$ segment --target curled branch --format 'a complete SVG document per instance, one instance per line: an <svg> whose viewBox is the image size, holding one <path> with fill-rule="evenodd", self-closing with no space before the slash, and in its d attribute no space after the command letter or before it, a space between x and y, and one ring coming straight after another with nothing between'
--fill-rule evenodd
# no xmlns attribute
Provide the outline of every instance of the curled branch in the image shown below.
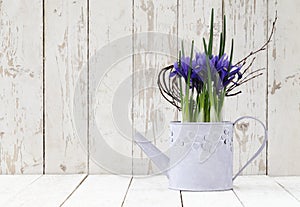
<svg viewBox="0 0 300 207"><path fill-rule="evenodd" d="M236 63L235 66L237 66L241 64L244 65L246 63L247 59L256 54L260 52L265 50L267 47L269 43L270 43L275 30L275 26L278 18L277 15L277 10L276 13L275 18L272 24L272 27L271 32L267 40L261 47L262 48L260 48L255 51L250 52L248 55Z"/></svg>

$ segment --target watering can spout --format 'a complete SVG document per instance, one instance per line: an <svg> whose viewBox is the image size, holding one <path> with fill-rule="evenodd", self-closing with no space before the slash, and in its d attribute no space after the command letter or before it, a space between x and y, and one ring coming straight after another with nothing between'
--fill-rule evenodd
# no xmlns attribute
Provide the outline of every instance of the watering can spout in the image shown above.
<svg viewBox="0 0 300 207"><path fill-rule="evenodd" d="M146 138L141 134L138 132L136 132L134 138L135 143L141 148L144 152L152 161L159 169L159 170L167 176L168 176L168 173L167 172L169 168L169 157L168 157L162 152Z"/></svg>

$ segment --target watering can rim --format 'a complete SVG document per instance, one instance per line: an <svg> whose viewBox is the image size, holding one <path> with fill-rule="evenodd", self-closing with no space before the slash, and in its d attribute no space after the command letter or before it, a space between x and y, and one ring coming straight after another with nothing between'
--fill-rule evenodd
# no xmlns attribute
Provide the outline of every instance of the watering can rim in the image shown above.
<svg viewBox="0 0 300 207"><path fill-rule="evenodd" d="M173 125L221 125L228 124L233 125L234 123L230 121L213 122L187 122L175 121L171 121L170 124Z"/></svg>

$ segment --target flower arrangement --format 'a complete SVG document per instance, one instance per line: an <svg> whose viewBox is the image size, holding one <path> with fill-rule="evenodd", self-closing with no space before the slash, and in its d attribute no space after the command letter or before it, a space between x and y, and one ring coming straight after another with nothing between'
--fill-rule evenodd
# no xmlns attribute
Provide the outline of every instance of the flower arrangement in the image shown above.
<svg viewBox="0 0 300 207"><path fill-rule="evenodd" d="M245 57L233 65L233 55L234 39L231 40L231 47L229 55L225 52L226 34L226 17L224 14L222 32L220 33L219 48L218 54L213 54L213 37L214 11L212 8L211 16L209 42L207 43L204 37L203 40L204 53L194 51L194 41L192 41L190 55L189 57L185 52L183 42L177 61L172 65L166 67L161 70L158 76L158 85L161 93L164 98L182 112L182 122L215 122L222 121L222 111L225 97L239 95L241 91L235 91L239 86L249 81L262 75L264 69L249 70L255 59L254 55L266 49L273 35L277 16L273 22L271 33L265 44L260 48L251 52ZM253 58L248 63L249 58Z"/></svg>

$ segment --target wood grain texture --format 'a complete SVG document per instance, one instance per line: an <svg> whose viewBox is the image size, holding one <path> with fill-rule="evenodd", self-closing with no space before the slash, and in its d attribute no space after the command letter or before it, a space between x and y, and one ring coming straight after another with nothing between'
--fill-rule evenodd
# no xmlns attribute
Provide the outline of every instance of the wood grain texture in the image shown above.
<svg viewBox="0 0 300 207"><path fill-rule="evenodd" d="M132 1L123 1L113 0L104 2L96 0L90 0L90 7L89 18L90 22L89 31L89 57L90 61L89 66L89 123L90 157L89 168L91 174L100 173L131 174L132 169L131 156L132 152L131 105L132 66L132 45L131 41L132 27Z"/></svg>
<svg viewBox="0 0 300 207"><path fill-rule="evenodd" d="M229 52L229 44L231 36L235 39L234 60L238 60L249 52L260 47L266 40L277 9L279 18L274 37L268 49L257 56L253 69L268 68L264 75L249 82L240 88L244 92L237 97L228 98L224 107L225 119L232 121L243 115L252 115L268 123L269 135L268 152L263 151L259 157L245 170L244 174L300 175L300 167L298 163L300 142L298 126L300 122L300 68L298 57L300 42L297 35L299 28L298 12L300 3L292 0L283 1L271 0L254 1L244 0L213 1L197 0L192 1L176 0L157 1L147 0L118 1L114 0L103 2L95 0L47 0L43 1L33 0L0 0L0 34L1 38L0 55L0 174L43 173L43 153L45 153L45 173L112 173L149 175L160 172L138 147L132 143L132 136L135 131L141 132L164 152L168 149L169 121L181 119L180 114L161 97L156 82L159 69L174 62L182 39L186 40L185 50L189 50L191 40L194 39L197 50L203 51L202 37L208 38L211 8L215 8L215 34L220 31L222 24L222 13L227 15L227 42L226 51ZM249 120L244 120L237 124L234 136L234 171L236 171L247 161L263 141L263 132L259 124ZM85 113L75 115L81 120L80 131L84 132L78 135L73 111L75 87L80 84L80 97L76 102ZM103 141L117 156L110 156L101 146L96 129L105 137ZM102 71L95 88L90 86L95 79L93 70ZM109 53L103 56L98 52L110 45ZM214 51L218 49L219 36L215 35ZM45 151L43 152L43 129L45 134ZM43 70L43 48L45 52L45 67ZM43 20L45 21L44 41L43 45ZM43 128L43 109L46 115ZM101 65L107 59L110 65ZM43 95L45 99L45 108L43 108ZM99 65L94 65L94 60L98 61ZM43 94L43 75L45 90ZM121 40L119 45L112 44Z"/></svg>
<svg viewBox="0 0 300 207"><path fill-rule="evenodd" d="M266 42L267 32L267 0L259 1L238 0L236 1L229 0L231 1L224 1L224 10L227 20L227 53L230 53L230 48L231 38L234 38L234 63L238 61L253 51L261 47ZM253 116L266 123L266 75L267 71L265 70L263 75L250 81L243 85L238 87L238 90L242 90L242 93L234 97L228 97L225 103L225 111L224 111L226 119L233 121L242 116L248 115ZM236 124L234 136L234 172L238 171L254 153L262 143L264 137L264 131L258 122L245 119ZM243 174L266 174L266 150L263 150L261 154L244 170ZM258 69L267 67L267 59L266 50L258 54L254 63L250 70L251 71ZM251 59L250 57L246 66L250 63Z"/></svg>
<svg viewBox="0 0 300 207"><path fill-rule="evenodd" d="M43 206L47 207L60 206L68 197L82 181L86 175L43 175L17 194L9 199L5 206L9 207L22 206Z"/></svg>
<svg viewBox="0 0 300 207"><path fill-rule="evenodd" d="M221 207L226 206L237 207L241 207L243 206L240 202L232 190L228 191L220 192L182 192L182 197L183 205L184 207L203 206L208 206Z"/></svg>
<svg viewBox="0 0 300 207"><path fill-rule="evenodd" d="M288 193L271 178L266 176L241 176L236 179L234 186L234 191L245 207L256 206L289 206L294 207L299 206L299 202L292 196Z"/></svg>
<svg viewBox="0 0 300 207"><path fill-rule="evenodd" d="M78 207L86 206L93 207L105 206L109 207L116 206L121 206L127 191L131 178L129 177L123 177L112 175L89 175L86 179L80 186L64 204L63 206Z"/></svg>
<svg viewBox="0 0 300 207"><path fill-rule="evenodd" d="M38 0L18 0L12 1L4 0L0 2L0 35L1 39L0 50L0 146L0 174L9 174L42 173L43 157L43 121L42 114L43 92L42 45L42 2Z"/></svg>
<svg viewBox="0 0 300 207"><path fill-rule="evenodd" d="M294 197L300 202L300 177L298 176L291 176L289 177L277 177L273 178L276 182L290 194Z"/></svg>
<svg viewBox="0 0 300 207"><path fill-rule="evenodd" d="M269 1L269 26L274 18L276 10L278 11L278 22L274 37L268 51L269 64L268 65L268 109L269 145L268 157L269 167L268 173L271 175L300 175L300 169L299 161L300 153L300 132L299 128L300 120L300 73L299 52L300 42L298 32L300 28L298 15L299 17L300 2L290 0L282 2L283 1Z"/></svg>
<svg viewBox="0 0 300 207"><path fill-rule="evenodd" d="M242 176L237 178L233 191L203 192L176 191L167 189L168 181L165 176L154 176L146 178L128 177L124 177L113 175L74 175L45 175L41 176L33 175L2 175L0 178L0 200L1 206L28 206L32 207L49 206L69 206L73 207L90 206L124 207L151 206L182 206L186 207L193 206L231 206L259 207L272 206L299 206L300 202L299 197L299 191L300 177L293 176L285 177L251 176Z"/></svg>
<svg viewBox="0 0 300 207"><path fill-rule="evenodd" d="M45 51L46 55L45 60L45 133L45 173L82 173L87 172L87 151L81 146L86 146L87 137L79 137L74 123L73 102L75 87L78 82L84 83L81 89L81 99L79 103L82 108L87 108L87 75L80 76L81 73L86 73L87 53L87 4L85 0L74 1L70 0L47 0L45 3ZM87 129L87 121L81 126L85 132ZM87 120L83 115L82 119Z"/></svg>
<svg viewBox="0 0 300 207"><path fill-rule="evenodd" d="M195 42L195 49L198 51L204 51L203 42L202 38L205 38L208 42L209 35L210 29L209 31L210 25L211 9L214 8L214 39L213 52L215 52L219 49L218 43L219 35L218 35L222 28L222 0L212 1L198 0L190 1L186 1L180 0L178 7L178 14L179 18L178 23L178 36L188 43L184 46L186 52L190 53L190 49L191 41L194 40ZM179 42L180 46L181 49L181 42Z"/></svg>
<svg viewBox="0 0 300 207"><path fill-rule="evenodd" d="M0 178L0 205L3 206L9 201L9 199L13 197L21 191L25 189L32 183L40 177L42 175L1 175Z"/></svg>
<svg viewBox="0 0 300 207"><path fill-rule="evenodd" d="M169 122L177 119L177 113L173 106L163 99L159 91L157 84L157 79L159 71L164 67L171 64L176 60L177 54L177 0L156 1L150 0L135 0L133 9L134 25L134 40L133 44L134 58L133 63L134 69L133 92L133 124L134 130L141 133L155 145L164 152L167 151L169 144ZM133 146L133 174L139 174L146 175L161 172L142 151L135 143Z"/></svg>
<svg viewBox="0 0 300 207"><path fill-rule="evenodd" d="M161 207L168 206L177 207L181 206L180 195L179 191L170 190L167 188L168 184L168 179L164 176L153 176L146 178L133 178L132 182L128 190L126 197L122 206L127 207L138 206L149 207L154 206Z"/></svg>

